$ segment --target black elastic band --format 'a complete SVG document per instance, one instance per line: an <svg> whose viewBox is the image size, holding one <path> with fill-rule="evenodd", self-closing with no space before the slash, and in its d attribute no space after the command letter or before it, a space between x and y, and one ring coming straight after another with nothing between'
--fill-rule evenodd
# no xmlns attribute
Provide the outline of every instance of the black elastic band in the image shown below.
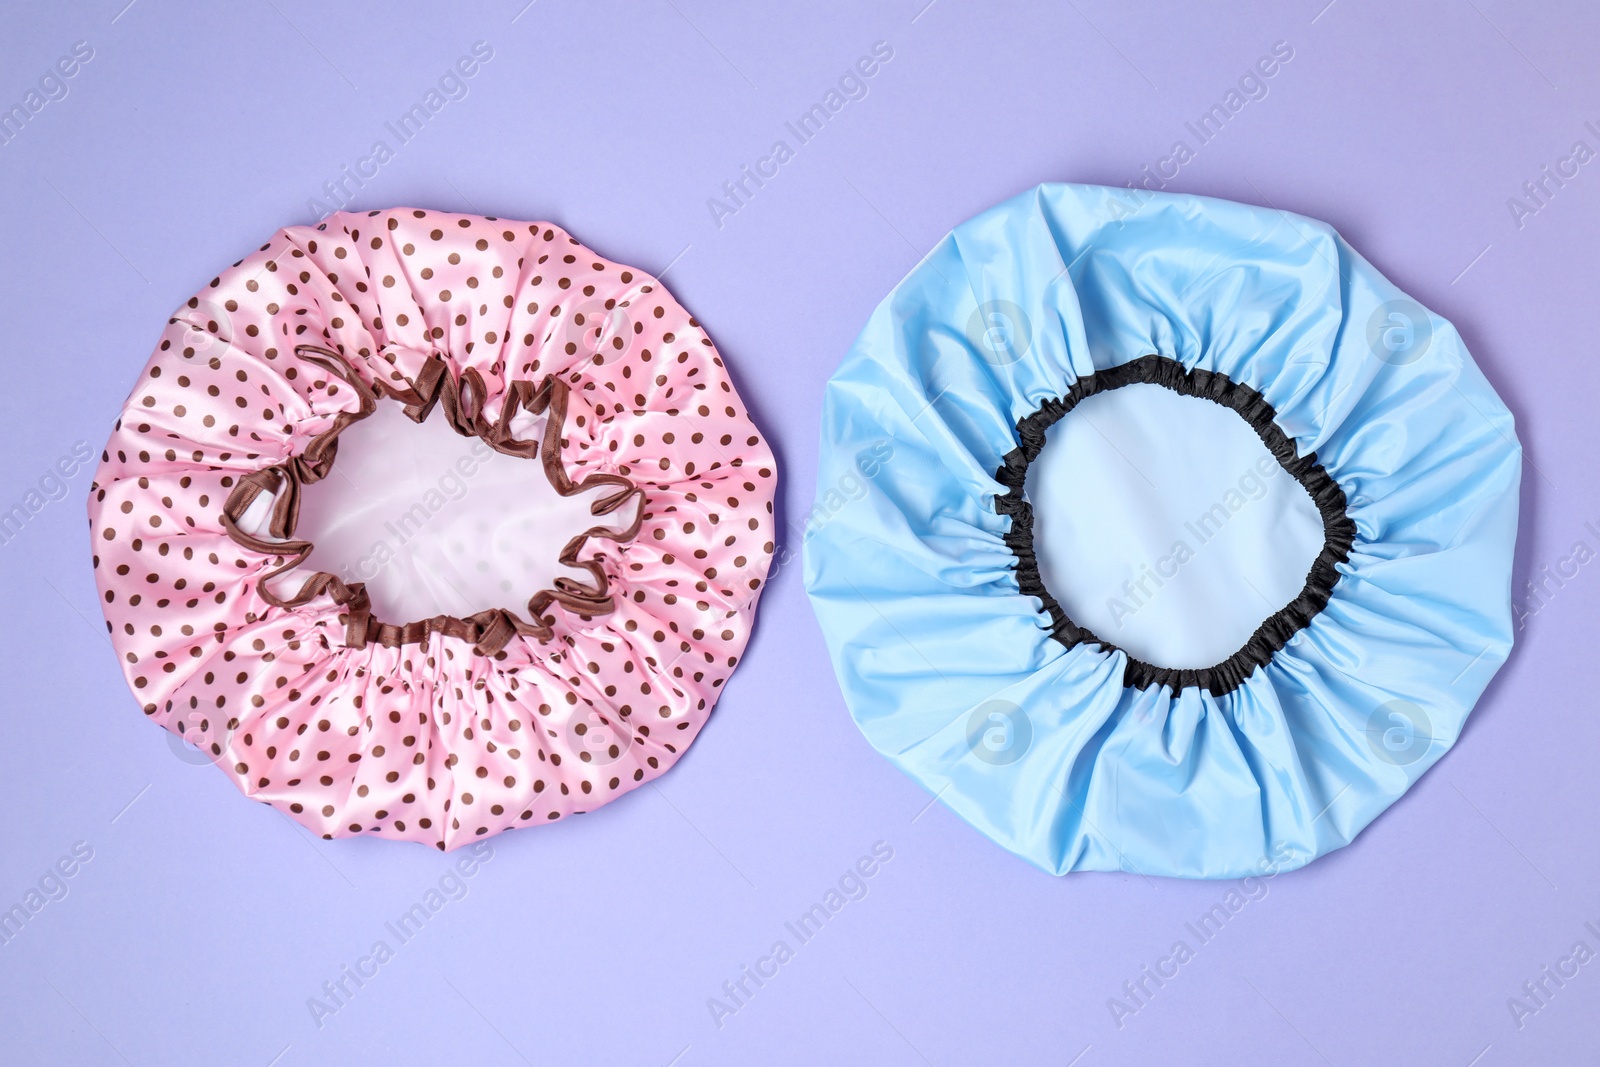
<svg viewBox="0 0 1600 1067"><path fill-rule="evenodd" d="M1304 588L1292 602L1266 619L1240 650L1216 665L1200 669L1163 668L1128 655L1124 686L1139 689L1159 686L1174 691L1198 685L1219 696L1238 688L1257 668L1264 665L1323 609L1339 576L1335 565L1347 561L1357 528L1346 512L1345 493L1317 461L1315 453L1298 456L1293 443L1275 423L1276 411L1258 392L1219 373L1199 369L1189 370L1168 356L1148 355L1079 379L1063 397L1045 400L1038 410L1017 422L1019 447L1006 454L995 478L1009 490L994 501L997 512L1012 519L1005 541L1015 555L1017 580L1022 594L1039 598L1052 620L1052 636L1069 649L1081 644L1096 645L1109 654L1119 648L1073 621L1045 587L1040 574L1033 536L1034 513L1023 492L1028 468L1044 447L1047 429L1088 396L1133 384L1157 384L1183 395L1208 399L1237 413L1248 422L1277 461L1305 488L1322 517L1325 543L1309 571Z"/></svg>

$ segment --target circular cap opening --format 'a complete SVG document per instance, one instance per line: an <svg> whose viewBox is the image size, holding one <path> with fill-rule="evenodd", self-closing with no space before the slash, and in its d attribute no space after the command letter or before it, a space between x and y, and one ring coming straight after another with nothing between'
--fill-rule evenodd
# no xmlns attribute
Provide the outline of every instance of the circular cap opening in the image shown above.
<svg viewBox="0 0 1600 1067"><path fill-rule="evenodd" d="M1239 653L1265 621L1299 598L1325 543L1324 519L1305 486L1278 461L1249 422L1224 404L1148 382L1134 382L1084 397L1047 429L1044 446L1027 470L1025 492L1034 512L1033 543L1043 584L1073 623L1155 667L1196 671L1216 665Z"/></svg>
<svg viewBox="0 0 1600 1067"><path fill-rule="evenodd" d="M590 507L616 489L605 485L564 497L552 486L539 461L498 452L480 437L459 435L439 413L413 424L400 404L384 401L367 417L343 429L329 476L304 488L296 536L313 543L301 573L329 572L348 585L363 583L375 617L400 624L445 615L464 618L495 607L521 610L538 590L556 587L558 580L593 583L587 571L558 562L571 540L597 527L621 532L634 519L639 502L598 517ZM540 440L546 417L521 411L511 425L520 440Z"/></svg>

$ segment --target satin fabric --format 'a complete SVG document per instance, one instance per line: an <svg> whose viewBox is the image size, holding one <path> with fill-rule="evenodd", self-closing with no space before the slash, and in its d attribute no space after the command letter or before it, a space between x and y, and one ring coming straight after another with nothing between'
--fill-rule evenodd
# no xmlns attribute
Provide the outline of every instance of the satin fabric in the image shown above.
<svg viewBox="0 0 1600 1067"><path fill-rule="evenodd" d="M804 577L850 711L869 743L981 832L1047 871L1111 870L1211 879L1293 868L1348 843L1448 750L1513 643L1509 586L1522 456L1511 417L1448 322L1412 303L1325 224L1291 214L1199 197L1076 185L1043 185L995 207L951 232L880 304L825 392L817 506L807 531ZM1018 446L1017 422L1082 377L1153 353L1227 376L1262 393L1301 456L1313 452L1344 492L1357 535L1325 609L1231 693L1124 687L1125 654L1054 641L1038 599L1021 595L995 503L1001 459Z"/></svg>
<svg viewBox="0 0 1600 1067"><path fill-rule="evenodd" d="M111 434L88 501L96 574L111 642L143 713L206 753L248 797L269 803L323 837L370 835L452 849L493 833L591 811L667 771L696 737L744 650L772 551L773 455L746 413L711 339L656 278L598 255L553 225L411 209L335 214L320 225L284 228L175 311ZM335 435L369 405L411 405L429 382L451 386L417 408L419 418L515 430L524 414L555 425L557 436L500 440L531 477L600 485L637 515L637 529L573 539L588 577L543 612L507 595L499 606L548 617L548 638L512 630L510 622L453 621L487 628L479 641L409 618L362 617L357 601L302 564L281 574L296 528L250 544L233 535L229 499L263 473L300 471L310 494L337 499L342 484ZM428 531L453 520L452 484L439 473L406 513ZM390 644L370 622L426 631ZM550 406L516 409L532 382ZM468 464L450 467L458 481L479 477ZM584 598L598 582L610 603ZM614 511L590 521L609 529Z"/></svg>

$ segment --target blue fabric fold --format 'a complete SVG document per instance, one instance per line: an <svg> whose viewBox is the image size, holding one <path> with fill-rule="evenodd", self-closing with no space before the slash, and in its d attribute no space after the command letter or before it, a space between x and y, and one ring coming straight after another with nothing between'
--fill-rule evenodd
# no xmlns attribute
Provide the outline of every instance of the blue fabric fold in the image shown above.
<svg viewBox="0 0 1600 1067"><path fill-rule="evenodd" d="M865 490L807 530L804 578L849 709L869 743L982 833L1048 871L1109 870L1212 879L1294 868L1348 843L1447 751L1512 644L1510 577L1522 456L1511 417L1448 322L1405 297L1323 222L1202 197L1076 185L1043 185L997 206L954 230L882 301L826 390L818 501L854 476ZM1343 492L1357 534L1324 609L1230 693L1125 685L1125 653L1055 640L1040 601L1019 588L996 473L1019 444L1018 423L1086 376L1153 354L1220 375L1259 391L1300 456L1314 455Z"/></svg>

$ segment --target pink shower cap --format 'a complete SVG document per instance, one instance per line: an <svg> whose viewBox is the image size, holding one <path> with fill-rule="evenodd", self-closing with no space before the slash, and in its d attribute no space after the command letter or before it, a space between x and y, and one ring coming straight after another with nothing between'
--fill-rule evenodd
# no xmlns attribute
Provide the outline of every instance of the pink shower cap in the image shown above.
<svg viewBox="0 0 1600 1067"><path fill-rule="evenodd" d="M773 549L774 462L707 335L655 278L600 257L553 225L406 209L332 216L316 227L289 227L214 280L174 315L109 439L88 503L102 607L127 679L145 714L200 748L249 796L271 804L326 838L372 834L452 848L507 828L589 811L665 771L695 738L744 649ZM436 409L454 431L531 461L562 497L592 491L594 516L633 516L625 526L598 525L568 541L559 559L590 579L559 578L517 609L413 620L375 618L364 585L301 566L313 546L295 538L302 488L332 473L341 433L388 398L419 423Z"/></svg>

